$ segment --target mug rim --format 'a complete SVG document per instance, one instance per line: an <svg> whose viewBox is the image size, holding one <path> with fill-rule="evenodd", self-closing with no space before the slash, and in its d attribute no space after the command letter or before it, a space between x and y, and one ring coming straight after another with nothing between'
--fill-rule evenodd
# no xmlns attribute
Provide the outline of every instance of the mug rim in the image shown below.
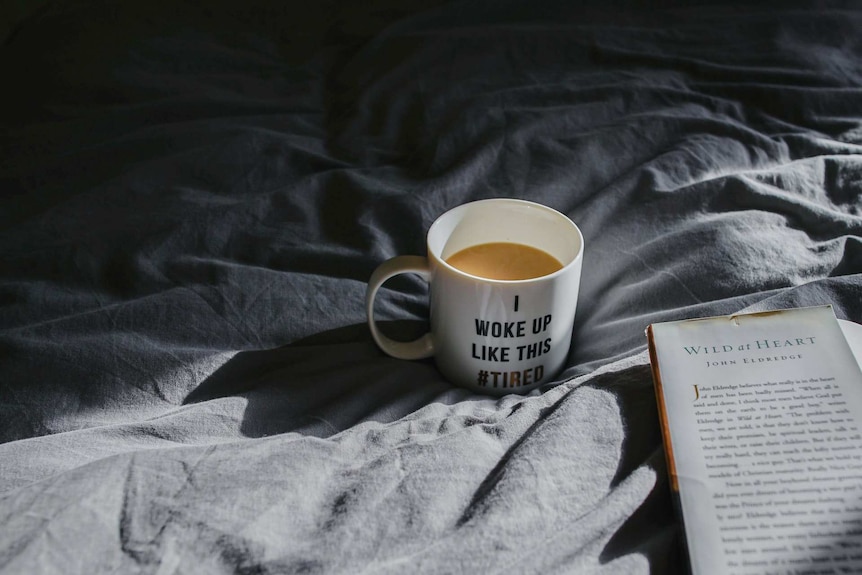
<svg viewBox="0 0 862 575"><path fill-rule="evenodd" d="M565 214L547 205L523 199L500 197L482 199L464 203L447 210L436 218L429 228L426 237L426 249L429 257L448 271L458 276L472 280L494 284L507 285L546 281L564 274L583 259L584 249L584 237L582 232L575 222ZM468 273L448 263L441 255L431 248L430 239L435 228L447 217L451 217L454 212L466 210L484 203L507 204L515 204L529 206L549 213L560 219L573 230L579 241L578 249L575 255L565 264L560 269L548 274L530 278L515 280L506 280L489 278ZM535 246L530 246L539 249L543 249Z"/></svg>

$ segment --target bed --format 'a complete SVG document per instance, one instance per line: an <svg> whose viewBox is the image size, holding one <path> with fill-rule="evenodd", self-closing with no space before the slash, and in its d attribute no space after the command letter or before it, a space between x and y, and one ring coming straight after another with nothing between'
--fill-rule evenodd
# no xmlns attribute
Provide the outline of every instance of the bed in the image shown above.
<svg viewBox="0 0 862 575"><path fill-rule="evenodd" d="M850 1L733 3L504 1L351 3L116 2L37 2L7 15L0 59L4 72L0 204L0 573L678 573L686 569L680 526L670 494L644 332L650 322L829 303L841 320L862 321L862 9ZM464 202L493 197L521 197L566 213L583 231L586 249L574 336L564 371L531 393L489 397L450 385L430 360L402 361L383 355L370 337L364 310L366 282L377 265L396 254L425 254L424 233L436 216ZM409 339L428 329L428 285L407 274L389 281L378 297L376 316L390 336Z"/></svg>

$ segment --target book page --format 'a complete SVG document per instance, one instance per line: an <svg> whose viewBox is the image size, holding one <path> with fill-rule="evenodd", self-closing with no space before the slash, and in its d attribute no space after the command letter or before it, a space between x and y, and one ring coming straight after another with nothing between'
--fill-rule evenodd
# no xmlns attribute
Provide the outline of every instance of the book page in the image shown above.
<svg viewBox="0 0 862 575"><path fill-rule="evenodd" d="M693 573L837 573L862 571L862 374L829 306L652 325L661 392Z"/></svg>

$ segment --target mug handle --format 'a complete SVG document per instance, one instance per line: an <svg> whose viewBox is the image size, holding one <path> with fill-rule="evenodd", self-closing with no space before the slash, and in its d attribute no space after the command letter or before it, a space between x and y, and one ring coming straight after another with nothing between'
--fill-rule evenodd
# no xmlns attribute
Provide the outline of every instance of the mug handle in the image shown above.
<svg viewBox="0 0 862 575"><path fill-rule="evenodd" d="M373 338L379 347L387 354L398 359L412 360L430 357L434 354L434 347L431 334L427 333L412 342L404 342L393 340L380 332L374 320L374 301L378 290L389 278L404 273L414 273L420 276L426 281L430 281L430 269L427 258L419 256L396 256L380 264L369 279L366 295L366 308L368 323Z"/></svg>

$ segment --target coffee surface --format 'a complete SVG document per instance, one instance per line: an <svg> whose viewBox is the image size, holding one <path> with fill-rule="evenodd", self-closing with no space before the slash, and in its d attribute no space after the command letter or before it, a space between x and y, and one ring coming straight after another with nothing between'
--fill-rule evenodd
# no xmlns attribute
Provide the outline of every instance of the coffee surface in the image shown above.
<svg viewBox="0 0 862 575"><path fill-rule="evenodd" d="M447 258L447 263L471 275L498 280L522 280L544 276L560 270L563 266L556 258L544 251L527 245L507 242L492 242L471 246L459 251Z"/></svg>

